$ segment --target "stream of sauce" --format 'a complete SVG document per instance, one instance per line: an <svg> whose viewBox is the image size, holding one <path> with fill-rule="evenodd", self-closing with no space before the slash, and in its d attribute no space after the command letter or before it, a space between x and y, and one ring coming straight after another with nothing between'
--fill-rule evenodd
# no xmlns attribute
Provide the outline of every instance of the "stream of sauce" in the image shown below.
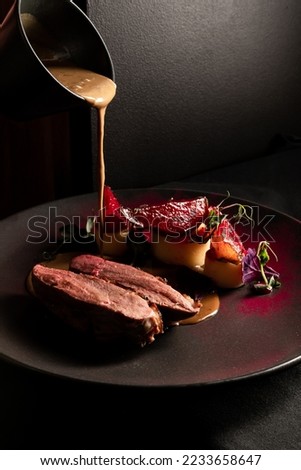
<svg viewBox="0 0 301 470"><path fill-rule="evenodd" d="M104 146L105 115L107 107L114 97L116 92L116 84L110 79L106 77L88 70L78 67L71 63L48 65L47 67L51 74L62 84L72 92L84 98L90 105L98 110L98 169L99 173L98 177L99 197L98 205L100 220L98 235L98 243L101 253L104 228L103 211L104 202L103 198L105 182L105 169Z"/></svg>
<svg viewBox="0 0 301 470"><path fill-rule="evenodd" d="M64 86L72 92L83 98L94 108L98 109L98 172L99 188L98 193L99 197L98 206L100 218L99 230L97 240L100 252L102 252L102 236L104 231L103 208L104 202L103 198L105 182L104 132L105 126L105 116L107 107L114 97L116 93L116 84L110 79L94 72L77 66L71 61L68 51L51 36L47 32L39 22L33 15L26 13L22 13L22 22L27 35L36 53L52 75ZM196 315L179 322L180 325L188 325L197 323L206 319L216 314L219 308L219 296L215 293L210 293L205 295L201 300L202 305ZM56 255L55 259L45 264L57 268L64 269L68 269L69 264L72 254ZM30 279L29 282L29 289L30 291Z"/></svg>

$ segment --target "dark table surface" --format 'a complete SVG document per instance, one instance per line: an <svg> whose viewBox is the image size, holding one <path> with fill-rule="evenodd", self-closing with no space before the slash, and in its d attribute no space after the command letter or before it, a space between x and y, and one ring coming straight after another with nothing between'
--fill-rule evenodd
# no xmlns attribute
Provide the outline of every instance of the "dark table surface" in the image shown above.
<svg viewBox="0 0 301 470"><path fill-rule="evenodd" d="M201 387L151 388L112 387L48 375L10 363L3 359L0 363L0 400L1 408L0 449L120 449L125 447L125 441L131 449L167 449L300 449L301 439L301 365L297 364L274 372L243 380ZM204 173L184 181L172 182L165 186L226 194L228 190L232 196L256 202L275 209L301 220L300 197L300 183L297 169L300 156L299 148Z"/></svg>

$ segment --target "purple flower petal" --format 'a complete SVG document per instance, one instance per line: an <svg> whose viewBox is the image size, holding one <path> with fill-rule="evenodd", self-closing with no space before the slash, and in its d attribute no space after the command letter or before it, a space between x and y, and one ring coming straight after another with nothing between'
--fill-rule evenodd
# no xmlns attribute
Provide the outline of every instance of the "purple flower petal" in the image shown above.
<svg viewBox="0 0 301 470"><path fill-rule="evenodd" d="M244 284L250 284L262 280L261 268L259 258L258 260L257 254L255 249L249 248L247 252L242 261L243 275L243 280ZM276 280L281 275L272 268L266 265L264 268L264 271L268 279L273 275Z"/></svg>

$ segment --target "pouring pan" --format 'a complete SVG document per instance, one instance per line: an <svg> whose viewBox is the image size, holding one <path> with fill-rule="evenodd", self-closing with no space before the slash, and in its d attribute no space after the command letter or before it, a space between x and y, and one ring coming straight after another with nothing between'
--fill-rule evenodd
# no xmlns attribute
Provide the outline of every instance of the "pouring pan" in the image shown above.
<svg viewBox="0 0 301 470"><path fill-rule="evenodd" d="M114 80L114 68L109 52L101 36L87 16L70 0L16 0L11 2L10 8L5 12L0 24L0 113L14 120L25 120L48 115L68 110L78 106L89 106L84 99L67 89L51 75L47 68L47 60L70 60L78 66L95 72ZM47 43L47 47L42 51L36 44L42 45ZM47 57L47 50L55 51L52 57ZM39 26L32 29L32 25Z"/></svg>

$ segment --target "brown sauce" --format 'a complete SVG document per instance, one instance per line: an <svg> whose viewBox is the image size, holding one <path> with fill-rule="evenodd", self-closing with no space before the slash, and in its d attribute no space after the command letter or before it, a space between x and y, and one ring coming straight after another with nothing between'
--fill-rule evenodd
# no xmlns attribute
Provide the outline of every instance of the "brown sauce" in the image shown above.
<svg viewBox="0 0 301 470"><path fill-rule="evenodd" d="M114 97L116 92L116 84L110 79L106 77L89 70L79 67L70 61L70 56L67 50L53 39L34 16L29 14L22 14L22 22L27 35L35 51L49 71L59 82L69 90L85 99L92 107L98 109L98 160L99 198L98 205L100 216L100 231L98 234L98 243L101 254L102 250L103 218L103 197L105 182L104 134L105 122L105 115L107 107ZM210 293L205 295L201 300L202 304L197 314L187 319L180 321L178 325L189 325L197 323L215 315L219 309L219 296L215 293ZM61 269L68 269L70 261L73 255L69 253L57 255L54 260L44 263L49 266ZM29 291L31 287L30 275L27 281Z"/></svg>
<svg viewBox="0 0 301 470"><path fill-rule="evenodd" d="M105 114L108 105L114 97L116 92L116 85L111 79L93 72L76 66L72 64L59 64L57 65L51 65L47 67L51 74L62 84L71 91L85 99L90 105L98 110L98 164L99 198L98 205L100 217L100 233L98 233L98 239L100 250L103 230L103 195L105 183L105 173L104 142Z"/></svg>
<svg viewBox="0 0 301 470"><path fill-rule="evenodd" d="M179 325L190 325L198 323L207 319L217 314L220 306L220 302L219 297L217 293L208 293L203 296L201 300L202 304L197 314L184 320L179 320Z"/></svg>

